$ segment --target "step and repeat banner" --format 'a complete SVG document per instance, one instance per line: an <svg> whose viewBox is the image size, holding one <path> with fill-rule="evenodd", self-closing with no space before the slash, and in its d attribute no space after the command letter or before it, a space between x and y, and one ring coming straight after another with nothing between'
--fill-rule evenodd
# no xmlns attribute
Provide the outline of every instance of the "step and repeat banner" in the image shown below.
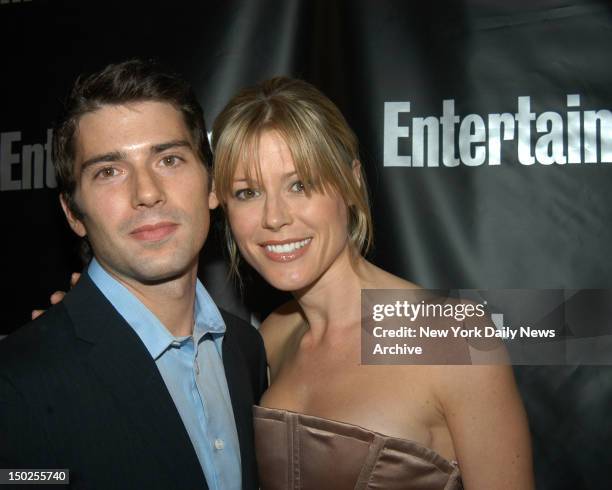
<svg viewBox="0 0 612 490"><path fill-rule="evenodd" d="M76 241L71 235L59 207L50 153L53 121L70 86L77 74L132 57L156 58L191 81L203 106L209 128L226 101L239 89L275 75L291 75L314 83L340 107L360 139L362 162L370 186L375 226L375 246L370 260L387 270L428 288L488 290L567 290L612 288L612 85L612 8L608 2L540 0L525 2L482 0L447 2L285 0L281 1L169 2L138 4L102 1L1 0L0 27L2 74L0 124L0 211L2 218L3 318L0 335L6 335L28 320L31 308L47 306L50 291L68 287L69 271L80 270ZM604 466L612 461L612 428L607 412L612 405L612 368L601 365L515 365L515 372L530 417L538 489L601 489L610 485ZM201 276L220 304L246 317L252 312L264 315L286 298L254 279L247 282L242 301L225 278L224 254L214 233L203 254Z"/></svg>

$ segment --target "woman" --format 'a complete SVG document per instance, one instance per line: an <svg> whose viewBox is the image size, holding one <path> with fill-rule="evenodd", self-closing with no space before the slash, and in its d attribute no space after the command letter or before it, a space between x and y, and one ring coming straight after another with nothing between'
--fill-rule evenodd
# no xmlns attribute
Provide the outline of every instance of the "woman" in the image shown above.
<svg viewBox="0 0 612 490"><path fill-rule="evenodd" d="M525 413L509 366L432 365L374 366L361 364L361 289L415 289L415 285L381 270L362 256L371 241L371 219L356 138L333 103L307 82L277 77L237 94L219 115L213 127L215 199L223 206L228 222L227 239L234 272L240 256L274 287L292 293L295 300L277 309L260 326L269 359L270 385L259 407L255 407L256 436L262 488L407 488L424 489L461 488L489 490L533 488L530 445Z"/></svg>

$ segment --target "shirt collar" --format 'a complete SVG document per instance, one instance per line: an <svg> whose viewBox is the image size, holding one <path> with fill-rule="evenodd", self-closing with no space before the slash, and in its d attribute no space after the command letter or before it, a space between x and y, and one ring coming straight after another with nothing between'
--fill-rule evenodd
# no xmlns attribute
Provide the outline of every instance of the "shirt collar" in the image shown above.
<svg viewBox="0 0 612 490"><path fill-rule="evenodd" d="M155 315L129 290L106 271L94 258L88 266L87 272L92 280L117 311L133 329L140 338L153 358L157 359L174 341L183 339L174 337ZM206 334L210 334L213 338L221 336L225 333L226 327L219 311L209 294L199 280L197 280L194 313L194 321L193 339L196 346Z"/></svg>

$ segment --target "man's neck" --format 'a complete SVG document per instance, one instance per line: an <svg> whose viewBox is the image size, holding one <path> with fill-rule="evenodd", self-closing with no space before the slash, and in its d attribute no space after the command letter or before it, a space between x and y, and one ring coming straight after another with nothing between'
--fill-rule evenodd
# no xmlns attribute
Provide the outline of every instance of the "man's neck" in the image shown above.
<svg viewBox="0 0 612 490"><path fill-rule="evenodd" d="M190 271L174 279L161 283L150 285L113 276L139 299L160 321L174 337L187 336L193 334L197 273L197 264Z"/></svg>

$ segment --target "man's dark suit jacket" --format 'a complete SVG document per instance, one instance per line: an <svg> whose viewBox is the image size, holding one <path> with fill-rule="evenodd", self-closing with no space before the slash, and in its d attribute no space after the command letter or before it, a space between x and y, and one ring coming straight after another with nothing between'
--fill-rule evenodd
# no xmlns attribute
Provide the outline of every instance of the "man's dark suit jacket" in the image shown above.
<svg viewBox="0 0 612 490"><path fill-rule="evenodd" d="M208 488L200 465L183 423L154 361L137 335L100 292L85 273L78 284L62 302L0 343L0 468L69 468L72 487L81 489L191 490ZM222 311L227 328L222 347L223 360L240 444L243 489L257 489L257 479L253 440L252 405L257 402L266 386L266 361L261 336L251 325Z"/></svg>

